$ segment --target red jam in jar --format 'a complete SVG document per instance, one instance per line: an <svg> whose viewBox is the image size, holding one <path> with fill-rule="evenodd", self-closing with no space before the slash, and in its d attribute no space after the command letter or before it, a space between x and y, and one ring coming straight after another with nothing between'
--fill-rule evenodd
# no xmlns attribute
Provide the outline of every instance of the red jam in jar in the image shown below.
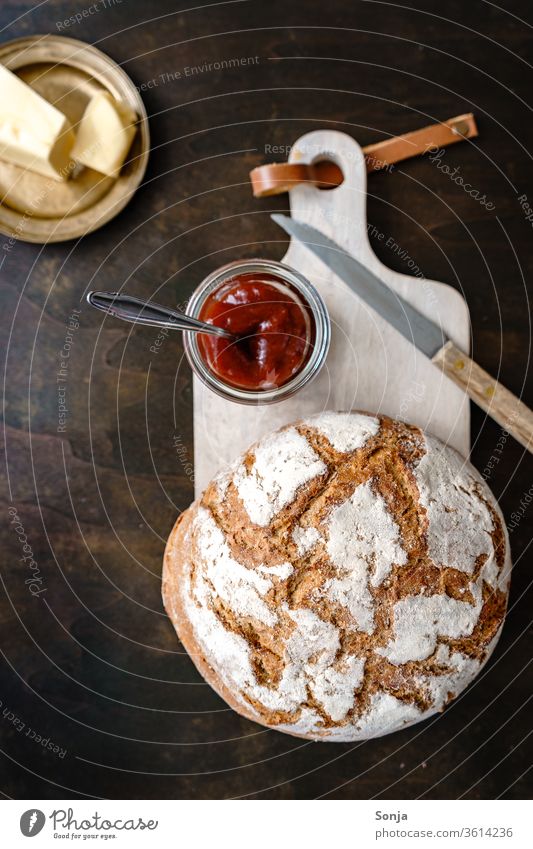
<svg viewBox="0 0 533 849"><path fill-rule="evenodd" d="M247 390L264 390L282 386L287 383L302 369L309 357L314 339L314 319L308 304L283 280L267 272L248 272L233 276L211 292L203 303L198 318L228 330L237 336L235 341L221 337L198 334L198 345L201 356L212 371L226 383Z"/></svg>

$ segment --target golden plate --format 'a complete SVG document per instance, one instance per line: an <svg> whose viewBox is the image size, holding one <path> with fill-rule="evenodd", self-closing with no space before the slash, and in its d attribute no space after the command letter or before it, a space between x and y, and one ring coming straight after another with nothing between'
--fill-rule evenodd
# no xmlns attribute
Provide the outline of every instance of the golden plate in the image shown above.
<svg viewBox="0 0 533 849"><path fill-rule="evenodd" d="M141 182L146 169L149 153L149 129L146 111L138 91L126 73L110 58L94 47L79 40L52 35L36 35L14 40L0 46L0 62L12 71L65 114L76 127L88 102L97 91L108 90L116 99L125 101L138 114L137 131L125 163L118 178L114 179L87 168L77 169L69 180L60 182L0 160L0 232L10 238L37 243L57 242L81 237L99 228L119 213L129 201Z"/></svg>

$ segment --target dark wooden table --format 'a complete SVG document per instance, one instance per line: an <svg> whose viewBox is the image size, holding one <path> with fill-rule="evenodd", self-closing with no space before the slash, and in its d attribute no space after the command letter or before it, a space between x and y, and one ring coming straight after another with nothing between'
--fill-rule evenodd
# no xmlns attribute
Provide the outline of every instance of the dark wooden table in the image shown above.
<svg viewBox="0 0 533 849"><path fill-rule="evenodd" d="M6 354L6 475L3 502L0 715L3 794L19 798L111 797L120 798L309 798L324 795L339 798L519 798L531 795L531 659L533 643L531 575L532 461L498 426L473 409L473 463L486 474L509 523L515 564L509 615L498 649L483 676L443 715L399 734L358 745L309 744L241 720L204 684L179 645L159 599L163 544L176 516L191 501L192 379L177 335L155 346L156 332L104 322L80 300L85 288L119 289L172 304L184 301L201 278L225 260L254 255L281 258L286 244L268 213L288 208L286 197L254 201L246 177L251 166L285 157L279 152L305 131L325 127L343 130L365 144L470 110L479 119L480 139L448 149L444 169L419 158L369 179L368 217L375 230L392 236L396 249L371 236L382 261L403 272L412 257L423 273L462 290L470 306L475 358L532 405L530 370L533 231L525 203L533 205L532 8L526 0L497 5L479 0L407 0L401 5L362 0L225 2L185 11L194 4L173 0L115 0L33 3L8 0L0 6L1 39L51 31L92 42L120 63L142 91L150 119L153 150L144 186L117 219L82 241L42 247L18 243L6 252L1 274L3 343ZM65 340L69 342L64 432L58 432L58 376ZM489 209L456 182L458 174L489 200ZM79 22L64 22L76 12L94 8Z"/></svg>

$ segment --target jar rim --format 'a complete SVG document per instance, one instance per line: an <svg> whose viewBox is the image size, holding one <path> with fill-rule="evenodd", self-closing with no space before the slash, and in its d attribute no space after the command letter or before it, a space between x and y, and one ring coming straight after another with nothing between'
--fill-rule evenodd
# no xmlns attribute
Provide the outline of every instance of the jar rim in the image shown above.
<svg viewBox="0 0 533 849"><path fill-rule="evenodd" d="M291 286L302 298L312 313L315 327L311 353L300 371L288 382L278 387L261 390L251 390L239 388L226 382L211 370L200 353L196 333L188 331L183 332L185 353L193 371L202 382L217 394L225 398L239 403L256 405L274 403L286 399L312 380L320 370L325 360L330 344L331 328L329 314L322 297L313 285L298 271L285 264L272 260L254 258L230 262L213 271L202 281L189 299L185 312L189 316L198 317L204 302L210 294L239 273L252 273L256 271L268 271Z"/></svg>

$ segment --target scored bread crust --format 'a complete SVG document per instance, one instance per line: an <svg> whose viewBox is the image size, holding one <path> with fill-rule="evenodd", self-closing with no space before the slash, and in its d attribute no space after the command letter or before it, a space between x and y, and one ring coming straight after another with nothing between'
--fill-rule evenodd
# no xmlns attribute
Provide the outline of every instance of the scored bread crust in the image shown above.
<svg viewBox="0 0 533 849"><path fill-rule="evenodd" d="M255 713L235 699L231 691L221 680L219 676L206 659L201 647L195 639L191 623L184 610L181 589L186 577L184 573L188 565L187 559L181 556L189 546L186 540L199 501L195 501L177 520L168 539L164 556L162 591L164 606L175 628L180 641L198 670L205 680L229 706L248 719L258 721Z"/></svg>
<svg viewBox="0 0 533 849"><path fill-rule="evenodd" d="M234 710L249 719L305 739L349 741L387 734L442 710L477 674L497 643L506 608L510 560L506 529L496 501L477 472L454 451L416 428L381 416L327 413L287 426L257 443L228 471L215 478L202 497L178 518L166 545L163 573L163 601L180 639L202 676Z"/></svg>

